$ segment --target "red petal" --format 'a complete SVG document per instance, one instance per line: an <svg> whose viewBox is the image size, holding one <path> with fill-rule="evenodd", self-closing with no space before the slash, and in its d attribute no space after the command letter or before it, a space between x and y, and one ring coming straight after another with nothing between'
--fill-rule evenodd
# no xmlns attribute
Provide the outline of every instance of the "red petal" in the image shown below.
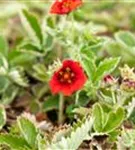
<svg viewBox="0 0 135 150"><path fill-rule="evenodd" d="M51 7L50 12L50 13L57 14L63 15L61 14L67 14L75 9L81 5L82 5L82 0L56 0ZM64 5L67 3L67 5L70 5L68 6Z"/></svg>
<svg viewBox="0 0 135 150"><path fill-rule="evenodd" d="M84 74L83 70L79 64L79 63L72 60L65 60L63 63L63 65L58 71L53 74L55 75L53 75L51 80L50 83L51 90L53 94L62 93L66 96L70 96L74 92L81 89L85 83L87 79L86 75ZM65 84L60 82L58 79L59 72L63 69L67 68L68 67L75 73L75 77L74 81L70 84L65 83Z"/></svg>

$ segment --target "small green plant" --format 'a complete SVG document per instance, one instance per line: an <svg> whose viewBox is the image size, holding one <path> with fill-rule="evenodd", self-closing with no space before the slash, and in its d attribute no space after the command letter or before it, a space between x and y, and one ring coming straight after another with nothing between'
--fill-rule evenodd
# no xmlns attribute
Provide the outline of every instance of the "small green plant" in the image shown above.
<svg viewBox="0 0 135 150"><path fill-rule="evenodd" d="M74 126L69 126L65 131L62 129L54 133L52 140L47 137L49 136L45 136L44 132L39 128L39 124L36 122L35 117L29 114L26 113L21 116L19 116L17 120L17 124L15 124L15 130L17 131L14 131L14 127L13 129L12 127L9 134L1 134L0 137L0 144L6 145L15 150L23 150L25 149L30 150L57 149L61 148L66 149L76 149L80 146L83 141L83 140L87 139L87 137L92 128L93 120L93 119L89 117L82 120L78 120L77 122L72 125ZM43 125L46 126L46 124ZM61 136L60 134L61 131ZM65 138L64 136L65 133ZM79 138L77 137L80 136ZM55 136L55 141L54 139ZM79 140L74 140L77 139Z"/></svg>
<svg viewBox="0 0 135 150"><path fill-rule="evenodd" d="M28 55L22 54L22 53L17 51L13 51L9 53L9 49L7 41L2 37L4 36L0 36L0 81L1 85L0 89L1 99L1 103L5 104L9 104L16 96L18 94L19 90L22 86L22 88L28 87L28 81L26 76L25 75L24 69L21 64L30 62L32 60L30 56L28 59Z"/></svg>
<svg viewBox="0 0 135 150"><path fill-rule="evenodd" d="M132 3L127 5L115 2L97 2L97 4L86 3L81 0L57 0L52 2L52 6L46 1L42 4L37 0L36 3L33 1L27 3L23 1L17 1L12 4L12 10L5 6L2 6L6 9L0 9L0 29L2 32L0 36L0 131L0 150L77 150L81 149L102 150L118 150L135 149L135 70L134 62L135 50L134 21L134 7ZM119 29L132 29L133 32L127 31L119 31ZM5 22L9 22L9 26L5 26ZM15 11L13 7L19 7ZM50 6L50 10L48 12L48 6ZM7 10L9 14L6 16Z"/></svg>

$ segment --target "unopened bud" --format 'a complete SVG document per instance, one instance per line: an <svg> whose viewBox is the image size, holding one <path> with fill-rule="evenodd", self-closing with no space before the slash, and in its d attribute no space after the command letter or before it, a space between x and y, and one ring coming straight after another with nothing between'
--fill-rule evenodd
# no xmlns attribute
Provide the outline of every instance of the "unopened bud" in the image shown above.
<svg viewBox="0 0 135 150"><path fill-rule="evenodd" d="M103 79L104 83L108 85L112 85L115 81L114 77L110 75L106 75Z"/></svg>
<svg viewBox="0 0 135 150"><path fill-rule="evenodd" d="M125 91L130 92L135 92L135 81L128 79L126 79L122 81L120 88Z"/></svg>

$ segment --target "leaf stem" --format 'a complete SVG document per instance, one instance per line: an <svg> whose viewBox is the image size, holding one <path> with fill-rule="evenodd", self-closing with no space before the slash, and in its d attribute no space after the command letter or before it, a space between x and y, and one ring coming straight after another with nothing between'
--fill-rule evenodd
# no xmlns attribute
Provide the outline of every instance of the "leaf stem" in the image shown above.
<svg viewBox="0 0 135 150"><path fill-rule="evenodd" d="M116 103L116 99L114 91L113 90L111 91L113 102L115 105Z"/></svg>
<svg viewBox="0 0 135 150"><path fill-rule="evenodd" d="M78 103L80 91L77 91L75 97L75 105L78 105Z"/></svg>
<svg viewBox="0 0 135 150"><path fill-rule="evenodd" d="M61 124L63 123L63 119L64 119L63 115L64 109L64 98L63 94L60 94L59 101L59 108L58 119L58 123Z"/></svg>

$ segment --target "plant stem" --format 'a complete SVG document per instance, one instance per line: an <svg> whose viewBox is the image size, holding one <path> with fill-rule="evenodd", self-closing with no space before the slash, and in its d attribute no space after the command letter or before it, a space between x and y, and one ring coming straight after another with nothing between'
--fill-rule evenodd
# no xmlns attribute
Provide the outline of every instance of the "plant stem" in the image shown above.
<svg viewBox="0 0 135 150"><path fill-rule="evenodd" d="M74 16L72 11L71 16L71 22L72 24L71 29L72 35L71 33L72 37L72 41L74 44L74 38L75 34L74 36L75 32L74 21Z"/></svg>
<svg viewBox="0 0 135 150"><path fill-rule="evenodd" d="M80 91L78 91L76 92L75 101L75 105L78 105L79 95Z"/></svg>
<svg viewBox="0 0 135 150"><path fill-rule="evenodd" d="M115 105L116 103L116 99L114 91L111 91L113 102Z"/></svg>
<svg viewBox="0 0 135 150"><path fill-rule="evenodd" d="M64 116L63 118L64 105L64 98L63 94L60 94L59 101L59 108L58 121L59 124L62 124L63 122Z"/></svg>

